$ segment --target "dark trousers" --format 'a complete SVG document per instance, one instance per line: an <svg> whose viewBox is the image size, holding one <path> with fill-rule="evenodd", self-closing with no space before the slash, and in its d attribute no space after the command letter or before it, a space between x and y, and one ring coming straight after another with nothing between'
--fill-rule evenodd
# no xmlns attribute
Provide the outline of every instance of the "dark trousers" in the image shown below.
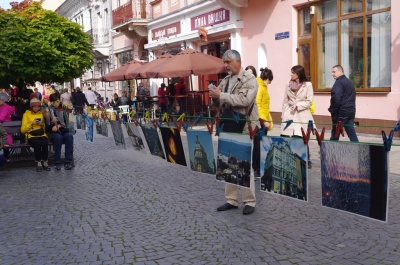
<svg viewBox="0 0 400 265"><path fill-rule="evenodd" d="M252 162L252 167L254 171L254 176L256 177L260 177L260 139L259 135L255 134L253 139L253 143Z"/></svg>
<svg viewBox="0 0 400 265"><path fill-rule="evenodd" d="M50 136L50 141L53 143L55 155L54 158L54 164L56 165L60 165L61 163L61 153L62 145L64 142L65 146L65 163L71 163L72 161L72 155L73 143L74 139L72 134L70 133L66 133L62 134L58 133L51 133Z"/></svg>
<svg viewBox="0 0 400 265"><path fill-rule="evenodd" d="M32 137L28 139L28 143L34 148L34 152L35 160L36 162L43 161L47 161L48 159L48 138L43 136L41 137Z"/></svg>
<svg viewBox="0 0 400 265"><path fill-rule="evenodd" d="M167 104L165 103L160 103L160 108L161 114L165 114L163 113L167 112Z"/></svg>
<svg viewBox="0 0 400 265"><path fill-rule="evenodd" d="M332 118L332 122L333 126L332 127L331 136L330 140L339 140L340 136L340 133L337 138L336 136L335 138L336 130L336 126L338 121L341 121L344 128L351 142L358 142L358 138L355 131L354 126L354 120L353 118L351 119L347 117L340 117L337 119Z"/></svg>

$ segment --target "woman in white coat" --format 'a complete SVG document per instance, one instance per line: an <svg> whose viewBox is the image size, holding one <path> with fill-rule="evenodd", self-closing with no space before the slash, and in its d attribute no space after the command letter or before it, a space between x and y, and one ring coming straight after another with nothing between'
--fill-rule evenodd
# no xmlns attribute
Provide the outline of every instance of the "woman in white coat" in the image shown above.
<svg viewBox="0 0 400 265"><path fill-rule="evenodd" d="M284 96L282 110L282 115L281 136L298 137L302 137L301 127L305 132L307 132L308 124L310 120L314 123L310 108L312 104L313 96L313 90L312 83L307 81L304 68L300 65L296 65L291 68L291 80L286 86ZM311 168L310 154L308 150L308 167ZM288 127L286 121L292 120L293 121Z"/></svg>

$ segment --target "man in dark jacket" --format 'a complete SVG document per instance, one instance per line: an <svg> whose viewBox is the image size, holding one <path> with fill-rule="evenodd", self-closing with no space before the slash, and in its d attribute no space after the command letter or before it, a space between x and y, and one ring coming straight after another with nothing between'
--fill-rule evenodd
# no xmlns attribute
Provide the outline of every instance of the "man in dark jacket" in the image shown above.
<svg viewBox="0 0 400 265"><path fill-rule="evenodd" d="M82 114L85 106L89 106L89 104L86 98L84 92L83 94L81 90L78 86L76 89L76 93L72 96L72 101L76 114Z"/></svg>
<svg viewBox="0 0 400 265"><path fill-rule="evenodd" d="M354 127L355 109L355 104L356 94L354 84L344 74L343 67L340 65L335 65L332 70L332 77L336 80L332 88L331 93L331 103L329 109L328 109L331 114L333 127L332 128L331 136L330 140L339 140L339 136L335 138L336 130L336 125L338 121L341 121L344 128L351 142L358 142L358 138L355 131Z"/></svg>

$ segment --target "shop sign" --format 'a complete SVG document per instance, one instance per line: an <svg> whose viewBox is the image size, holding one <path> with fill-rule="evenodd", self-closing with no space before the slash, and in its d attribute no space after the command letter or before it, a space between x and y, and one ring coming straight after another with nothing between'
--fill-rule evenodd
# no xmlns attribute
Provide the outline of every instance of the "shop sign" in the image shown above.
<svg viewBox="0 0 400 265"><path fill-rule="evenodd" d="M177 23L170 24L166 26L155 29L152 30L152 40L158 40L158 39L176 35L180 34L181 32L180 22L175 22Z"/></svg>
<svg viewBox="0 0 400 265"><path fill-rule="evenodd" d="M276 33L275 36L275 40L277 40L289 38L289 32L279 32L281 33Z"/></svg>
<svg viewBox="0 0 400 265"><path fill-rule="evenodd" d="M200 27L205 27L222 23L229 21L230 21L230 11L226 9L222 8L216 10L196 16L191 18L191 29L192 31L196 30Z"/></svg>

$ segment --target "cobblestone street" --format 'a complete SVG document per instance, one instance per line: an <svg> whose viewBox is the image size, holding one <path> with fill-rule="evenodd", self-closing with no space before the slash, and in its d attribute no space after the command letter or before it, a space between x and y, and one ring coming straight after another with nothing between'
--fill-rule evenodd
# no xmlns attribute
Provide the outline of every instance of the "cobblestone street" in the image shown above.
<svg viewBox="0 0 400 265"><path fill-rule="evenodd" d="M382 222L321 206L321 183L317 141L310 142L313 167L309 172L309 202L304 202L257 191L257 204L255 213L248 216L242 215L243 204L236 210L217 212L216 208L225 202L224 193L224 184L216 181L214 176L193 172L190 168L172 164L150 154L134 150L128 137L125 137L126 149L116 146L109 126L109 138L94 133L94 143L85 141L85 131L77 130L75 137L75 154L76 167L70 171L35 172L35 168L8 168L0 171L0 260L1 264L228 264L390 264L398 264L400 257L400 178L395 163L399 164L400 150L398 146L393 146L389 154L391 163L388 223ZM362 137L360 141L369 141L368 137ZM256 191L260 183L259 179L256 183Z"/></svg>

